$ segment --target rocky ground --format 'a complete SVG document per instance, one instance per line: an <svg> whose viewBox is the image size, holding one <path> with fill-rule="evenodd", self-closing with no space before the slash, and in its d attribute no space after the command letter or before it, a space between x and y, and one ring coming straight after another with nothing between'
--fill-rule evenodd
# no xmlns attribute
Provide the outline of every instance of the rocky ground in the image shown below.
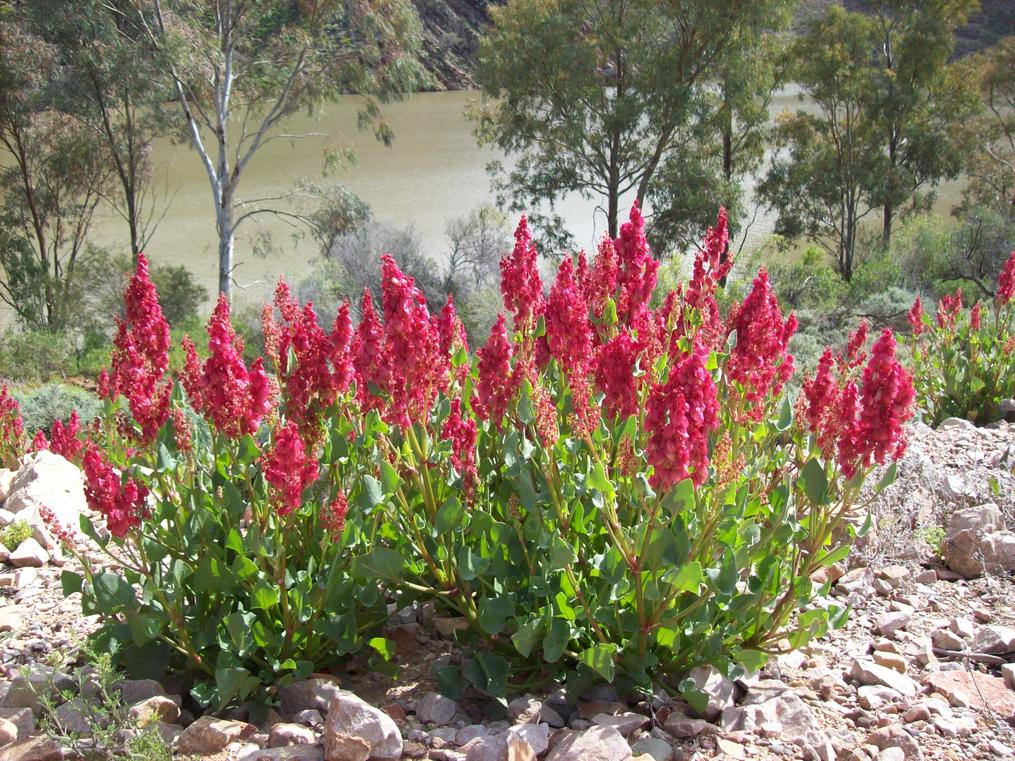
<svg viewBox="0 0 1015 761"><path fill-rule="evenodd" d="M1001 759L1015 757L1015 609L1011 604L1015 560L1015 425L978 429L962 421L948 421L935 431L916 425L896 483L871 501L874 529L858 545L846 566L834 570L831 596L854 606L848 624L800 651L777 657L759 675L733 683L705 668L691 674L711 697L703 716L665 695L629 704L606 685L570 706L561 692L519 696L510 704L506 718L491 722L479 700L452 701L438 694L432 676L434 664L457 656L453 621L437 617L427 606L394 614L387 635L397 642L401 674L396 680L355 668L340 680L323 676L287 688L268 722L257 726L242 715L195 718L171 686L149 681L124 681L119 687L134 719L157 728L172 745L174 756L208 756L220 761L271 759L354 761L407 758L453 761L587 761L735 759L808 759L858 761ZM43 714L37 686L54 681L74 691L66 676L93 621L81 616L76 597L65 600L60 591L61 556L42 528L0 567L0 761L39 761L68 757L38 730ZM0 474L0 523L33 516L41 500L79 500L80 476L52 461L35 463L14 476ZM56 709L64 726L75 726L90 696L83 693Z"/></svg>

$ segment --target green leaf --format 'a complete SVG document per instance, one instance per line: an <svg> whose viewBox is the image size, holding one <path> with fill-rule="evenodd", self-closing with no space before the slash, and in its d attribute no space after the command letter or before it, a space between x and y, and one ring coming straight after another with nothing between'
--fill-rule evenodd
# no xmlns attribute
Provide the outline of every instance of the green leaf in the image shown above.
<svg viewBox="0 0 1015 761"><path fill-rule="evenodd" d="M608 682L612 683L615 675L615 665L614 656L617 651L617 646L612 643L601 643L579 653L579 661L592 669Z"/></svg>
<svg viewBox="0 0 1015 761"><path fill-rule="evenodd" d="M817 459L812 458L805 465L800 475L805 494L812 505L824 505L827 498L828 492L828 482L823 465Z"/></svg>
<svg viewBox="0 0 1015 761"><path fill-rule="evenodd" d="M104 615L109 616L126 608L136 602L133 588L122 577L113 573L104 572L93 575L93 589L97 605Z"/></svg>
<svg viewBox="0 0 1015 761"><path fill-rule="evenodd" d="M157 638L166 621L163 617L147 614L136 614L128 616L128 622L132 639L135 645L140 647Z"/></svg>
<svg viewBox="0 0 1015 761"><path fill-rule="evenodd" d="M536 419L535 410L532 400L532 388L530 383L526 378L521 385L521 390L517 406L517 415L520 422L524 425L529 425L534 423Z"/></svg>
<svg viewBox="0 0 1015 761"><path fill-rule="evenodd" d="M612 502L615 498L615 490L613 485L606 475L602 462L597 460L589 476L588 482L591 487L601 492L608 501Z"/></svg>
<svg viewBox="0 0 1015 761"><path fill-rule="evenodd" d="M384 497L384 493L380 482L374 477L366 474L361 481L362 487L360 491L359 501L359 505L366 510L370 510L383 503Z"/></svg>
<svg viewBox="0 0 1015 761"><path fill-rule="evenodd" d="M258 583L251 594L250 599L250 606L252 609L269 610L278 605L280 601L281 593L278 585L269 583L262 579Z"/></svg>
<svg viewBox="0 0 1015 761"><path fill-rule="evenodd" d="M460 578L464 581L470 581L475 579L482 575L488 570L490 563L489 559L476 553L469 547L463 547L459 550L458 557L458 568Z"/></svg>
<svg viewBox="0 0 1015 761"><path fill-rule="evenodd" d="M543 653L545 662L554 663L561 657L570 639L571 631L569 621L556 617L550 620L549 626L543 640Z"/></svg>
<svg viewBox="0 0 1015 761"><path fill-rule="evenodd" d="M177 462L164 443L160 443L158 449L157 472L163 473L176 470Z"/></svg>
<svg viewBox="0 0 1015 761"><path fill-rule="evenodd" d="M368 645L384 658L385 661L390 661L396 654L394 642L383 637L375 637L368 640Z"/></svg>
<svg viewBox="0 0 1015 761"><path fill-rule="evenodd" d="M743 666L749 672L753 673L758 671L768 662L768 655L762 651L751 648L737 648L733 654L733 660Z"/></svg>
<svg viewBox="0 0 1015 761"><path fill-rule="evenodd" d="M238 667L228 667L215 669L215 683L219 707L224 707L234 700L241 701L245 699L260 686L260 680L246 669Z"/></svg>
<svg viewBox="0 0 1015 761"><path fill-rule="evenodd" d="M354 571L360 575L372 578L380 578L398 581L401 577L403 566L403 559L399 553L389 548L377 546L365 555L359 557L354 560Z"/></svg>
<svg viewBox="0 0 1015 761"><path fill-rule="evenodd" d="M506 624L507 620L514 612L514 603L511 598L504 596L499 597L486 597L481 599L478 605L478 622L482 630L488 634L495 635L501 632Z"/></svg>
<svg viewBox="0 0 1015 761"><path fill-rule="evenodd" d="M509 664L504 657L486 652L479 651L464 663L462 672L466 679L481 691L494 696L502 696L506 693Z"/></svg>
<svg viewBox="0 0 1015 761"><path fill-rule="evenodd" d="M671 515L674 515L686 509L693 509L695 505L695 495L694 484L691 478L686 478L677 484L664 495L664 504Z"/></svg>
<svg viewBox="0 0 1015 761"><path fill-rule="evenodd" d="M888 467L881 479L874 489L874 494L879 494L896 480L897 472L897 464L894 460Z"/></svg>
<svg viewBox="0 0 1015 761"><path fill-rule="evenodd" d="M458 497L451 495L440 508L437 513L435 524L435 528L438 534L446 534L459 528L465 515L465 512Z"/></svg>
<svg viewBox="0 0 1015 761"><path fill-rule="evenodd" d="M81 575L68 570L63 570L61 574L61 585L64 596L66 597L82 591L83 583L83 578Z"/></svg>
<svg viewBox="0 0 1015 761"><path fill-rule="evenodd" d="M678 568L670 568L662 575L662 582L681 592L697 592L704 579L703 569L699 561L695 560L687 563Z"/></svg>
<svg viewBox="0 0 1015 761"><path fill-rule="evenodd" d="M544 633L545 623L543 619L535 619L528 622L520 628L512 637L512 642L517 650L524 658L528 658L536 644Z"/></svg>
<svg viewBox="0 0 1015 761"><path fill-rule="evenodd" d="M793 411L790 394L785 394L780 411L780 415L775 427L778 431L783 432L789 429L793 420Z"/></svg>
<svg viewBox="0 0 1015 761"><path fill-rule="evenodd" d="M393 466L386 460L382 460L380 465L381 477L381 481L384 495L390 495L395 493L402 485L402 480Z"/></svg>
<svg viewBox="0 0 1015 761"><path fill-rule="evenodd" d="M210 554L204 554L199 559L197 568L192 578L191 583L195 591L202 592L224 592L230 590L233 586L231 573L227 567L221 563L219 559Z"/></svg>
<svg viewBox="0 0 1015 761"><path fill-rule="evenodd" d="M434 669L436 675L438 688L441 693L451 699L456 700L461 698L464 693L466 684L461 671L457 666L451 665L439 666Z"/></svg>

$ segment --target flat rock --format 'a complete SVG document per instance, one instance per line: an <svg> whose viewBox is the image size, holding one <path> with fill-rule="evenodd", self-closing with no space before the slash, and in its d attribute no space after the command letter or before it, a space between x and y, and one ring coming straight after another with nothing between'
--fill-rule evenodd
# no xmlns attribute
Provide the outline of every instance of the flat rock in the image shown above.
<svg viewBox="0 0 1015 761"><path fill-rule="evenodd" d="M338 695L331 700L323 729L324 752L326 761L337 761L345 757L337 755L340 747L351 744L345 738L359 739L367 744L370 758L379 761L399 759L403 749L403 741L397 726L390 716L367 703L351 692L339 691Z"/></svg>
<svg viewBox="0 0 1015 761"><path fill-rule="evenodd" d="M28 538L19 545L14 551L10 552L8 559L8 563L15 568L32 567L36 568L43 567L48 561L50 556L47 550L34 538Z"/></svg>
<svg viewBox="0 0 1015 761"><path fill-rule="evenodd" d="M618 730L623 736L628 737L637 730L650 725L650 719L640 714L632 712L626 712L618 715L598 714L592 718L592 721L599 726L611 726Z"/></svg>
<svg viewBox="0 0 1015 761"><path fill-rule="evenodd" d="M416 716L419 721L428 724L445 725L451 723L459 709L457 704L452 700L436 692L429 692L416 704Z"/></svg>
<svg viewBox="0 0 1015 761"><path fill-rule="evenodd" d="M632 752L636 755L646 755L651 756L654 761L672 761L674 754L672 746L664 740L645 734L632 745Z"/></svg>
<svg viewBox="0 0 1015 761"><path fill-rule="evenodd" d="M56 743L43 737L36 737L9 745L0 750L0 761L63 761L64 755L62 748Z"/></svg>
<svg viewBox="0 0 1015 761"><path fill-rule="evenodd" d="M910 613L894 612L887 612L878 617L877 622L877 629L879 633L886 637L893 637L899 630L903 629L909 624L911 617Z"/></svg>
<svg viewBox="0 0 1015 761"><path fill-rule="evenodd" d="M4 502L4 509L14 513L18 519L25 520L36 529L35 537L48 549L59 546L41 518L41 508L48 508L65 530L77 536L80 516L88 509L84 493L84 480L80 470L61 456L44 449L29 457L17 472L10 486L10 494Z"/></svg>
<svg viewBox="0 0 1015 761"><path fill-rule="evenodd" d="M547 756L546 761L627 761L633 757L631 748L621 734L613 727L594 726L582 732L570 735L557 744Z"/></svg>
<svg viewBox="0 0 1015 761"><path fill-rule="evenodd" d="M36 720L35 715L31 708L0 708L0 718L10 721L17 727L18 733L17 739L22 740L26 739L36 729Z"/></svg>
<svg viewBox="0 0 1015 761"><path fill-rule="evenodd" d="M795 694L787 692L764 701L741 706L728 707L722 714L721 724L724 731L752 731L764 735L776 735L781 739L796 745L813 754L823 761L835 761L835 752L821 725L803 700Z"/></svg>
<svg viewBox="0 0 1015 761"><path fill-rule="evenodd" d="M323 749L320 745L301 745L272 748L261 748L255 745L246 752L237 752L236 761L323 761L324 756Z"/></svg>
<svg viewBox="0 0 1015 761"><path fill-rule="evenodd" d="M159 721L169 724L173 724L179 719L180 709L176 702L166 696L156 695L132 705L128 711L128 716L142 727L154 721Z"/></svg>
<svg viewBox="0 0 1015 761"><path fill-rule="evenodd" d="M178 739L177 749L182 753L205 755L216 753L226 748L230 743L245 739L256 733L258 728L246 722L203 716L184 729Z"/></svg>
<svg viewBox="0 0 1015 761"><path fill-rule="evenodd" d="M896 671L902 674L907 673L907 660L900 654L884 651L875 651L872 656L876 664Z"/></svg>
<svg viewBox="0 0 1015 761"><path fill-rule="evenodd" d="M16 742L19 736L19 731L17 726L12 722L6 719L0 718L0 747Z"/></svg>
<svg viewBox="0 0 1015 761"><path fill-rule="evenodd" d="M913 697L917 694L918 686L914 680L894 670L865 659L854 659L849 675L856 681L864 685L881 685L891 688L906 697Z"/></svg>
<svg viewBox="0 0 1015 761"><path fill-rule="evenodd" d="M882 751L892 748L897 748L903 750L906 761L922 761L923 754L916 740L904 729L896 724L879 728L870 733L866 739L865 744L872 745Z"/></svg>
<svg viewBox="0 0 1015 761"><path fill-rule="evenodd" d="M1007 689L1002 678L964 670L930 673L923 681L935 691L946 697L951 705L957 707L970 707L983 711L990 710L998 712L1007 718L1015 718L1015 691Z"/></svg>
<svg viewBox="0 0 1015 761"><path fill-rule="evenodd" d="M4 707L11 708L30 708L37 714L41 708L40 697L48 692L55 696L64 691L75 689L75 683L70 677L50 667L40 664L32 664L27 667L25 674L19 671L12 680L8 691L3 700Z"/></svg>
<svg viewBox="0 0 1015 761"><path fill-rule="evenodd" d="M151 679L146 679L132 680L128 679L120 682L117 686L121 698L124 703L129 706L135 705L149 698L156 696L166 696L164 688L158 681Z"/></svg>
<svg viewBox="0 0 1015 761"><path fill-rule="evenodd" d="M279 722L273 725L270 730L267 744L269 748L277 748L298 745L315 745L318 741L318 737L315 731L308 727L298 723Z"/></svg>
<svg viewBox="0 0 1015 761"><path fill-rule="evenodd" d="M680 713L674 712L665 720L664 729L675 738L684 739L695 737L704 734L715 734L720 730L713 724L703 719L688 717Z"/></svg>
<svg viewBox="0 0 1015 761"><path fill-rule="evenodd" d="M317 710L323 714L328 711L331 701L343 691L335 681L325 678L310 678L305 680L299 680L278 690L281 703L281 713L285 716L292 716L304 710Z"/></svg>
<svg viewBox="0 0 1015 761"><path fill-rule="evenodd" d="M992 654L1003 654L1015 652L1015 629L997 625L988 625L980 628L972 638L972 651Z"/></svg>

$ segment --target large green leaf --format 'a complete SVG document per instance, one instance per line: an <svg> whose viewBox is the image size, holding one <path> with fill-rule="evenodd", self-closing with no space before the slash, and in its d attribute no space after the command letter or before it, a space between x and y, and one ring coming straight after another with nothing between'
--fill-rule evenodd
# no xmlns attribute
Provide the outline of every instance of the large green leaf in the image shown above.
<svg viewBox="0 0 1015 761"><path fill-rule="evenodd" d="M612 682L615 675L615 664L614 657L617 651L617 646L612 643L600 643L579 653L580 662L592 669L608 682Z"/></svg>
<svg viewBox="0 0 1015 761"><path fill-rule="evenodd" d="M96 602L103 614L109 616L121 611L132 605L135 601L134 591L130 584L119 575L108 572L102 572L94 575L93 580L93 589Z"/></svg>

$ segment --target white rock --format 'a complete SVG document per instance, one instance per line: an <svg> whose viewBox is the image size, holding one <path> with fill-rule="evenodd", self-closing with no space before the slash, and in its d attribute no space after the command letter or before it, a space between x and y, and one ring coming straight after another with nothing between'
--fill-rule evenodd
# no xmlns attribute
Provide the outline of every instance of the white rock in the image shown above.
<svg viewBox="0 0 1015 761"><path fill-rule="evenodd" d="M46 528L40 514L40 507L49 508L59 523L72 534L77 534L81 514L87 511L83 478L80 470L61 456L44 449L32 456L17 472L10 486L10 493L4 503L4 508L30 524L37 529L36 536L45 547L50 548L57 546L57 542Z"/></svg>
<svg viewBox="0 0 1015 761"><path fill-rule="evenodd" d="M165 696L156 695L139 702L129 708L128 715L140 726L145 726L154 721L159 721L170 724L175 723L180 715L180 710L176 702Z"/></svg>
<svg viewBox="0 0 1015 761"><path fill-rule="evenodd" d="M997 625L982 626L974 636L972 642L972 649L977 652L993 654L999 654L1015 652L1015 629Z"/></svg>
<svg viewBox="0 0 1015 761"><path fill-rule="evenodd" d="M16 472L10 469L2 468L4 469L0 469L0 504L2 504L7 498L10 493L12 485Z"/></svg>
<svg viewBox="0 0 1015 761"><path fill-rule="evenodd" d="M341 691L331 701L323 728L325 755L326 761L339 761L341 756L336 755L338 747L348 744L344 738L351 738L365 742L368 746L370 758L379 761L399 759L403 749L403 741L397 726L390 716L370 705L351 692Z"/></svg>
<svg viewBox="0 0 1015 761"><path fill-rule="evenodd" d="M976 631L975 624L969 619L962 617L954 617L949 624L948 629L964 640L967 640L973 637Z"/></svg>
<svg viewBox="0 0 1015 761"><path fill-rule="evenodd" d="M49 553L39 543L35 538L28 538L19 545L15 550L10 553L8 560L9 564L16 568L31 567L35 568L44 566L49 559Z"/></svg>
<svg viewBox="0 0 1015 761"><path fill-rule="evenodd" d="M865 659L854 659L850 671L850 676L856 681L864 685L881 685L891 688L906 697L914 697L919 689L917 683L903 674Z"/></svg>
<svg viewBox="0 0 1015 761"><path fill-rule="evenodd" d="M1008 689L1015 690L1015 664L1011 663L1008 663L1001 666L1001 672L1004 682Z"/></svg>
<svg viewBox="0 0 1015 761"><path fill-rule="evenodd" d="M628 761L633 755L630 747L619 732L611 727L594 726L583 732L570 735L554 747L547 757L546 761Z"/></svg>
<svg viewBox="0 0 1015 761"><path fill-rule="evenodd" d="M0 718L0 748L18 740L18 727L12 722L6 719Z"/></svg>
<svg viewBox="0 0 1015 761"><path fill-rule="evenodd" d="M324 678L312 678L304 680L300 680L279 689L279 696L281 700L281 713L285 716L292 716L302 711L308 710L327 711L332 700L343 692L336 681Z"/></svg>
<svg viewBox="0 0 1015 761"><path fill-rule="evenodd" d="M938 629L933 632L931 637L934 647L944 650L961 651L965 649L965 642L957 635L952 631L948 629Z"/></svg>
<svg viewBox="0 0 1015 761"><path fill-rule="evenodd" d="M835 752L817 719L799 696L788 692L776 696L762 702L727 708L723 713L721 724L724 731L751 731L764 735L776 734L782 739L815 754L823 761L835 761Z"/></svg>
<svg viewBox="0 0 1015 761"><path fill-rule="evenodd" d="M887 612L878 617L877 624L877 629L883 636L890 637L894 636L898 631L905 628L911 620L911 614L903 612Z"/></svg>

